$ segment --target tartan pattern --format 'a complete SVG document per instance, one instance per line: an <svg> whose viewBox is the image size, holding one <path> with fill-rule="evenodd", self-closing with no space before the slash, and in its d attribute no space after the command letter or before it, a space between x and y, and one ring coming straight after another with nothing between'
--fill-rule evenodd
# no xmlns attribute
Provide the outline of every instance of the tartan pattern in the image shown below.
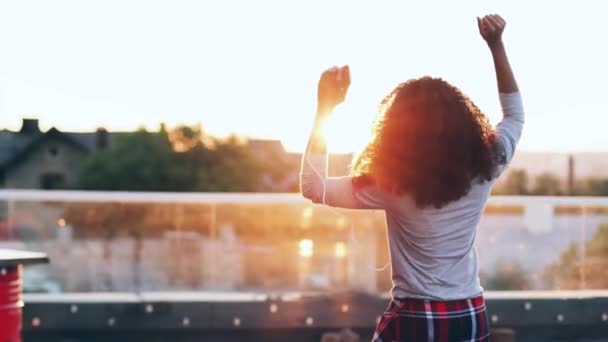
<svg viewBox="0 0 608 342"><path fill-rule="evenodd" d="M416 342L420 341L429 342L489 342L489 325L483 295L475 298L460 300L442 301L419 299L393 299L377 324L372 342L388 342L401 341Z"/></svg>

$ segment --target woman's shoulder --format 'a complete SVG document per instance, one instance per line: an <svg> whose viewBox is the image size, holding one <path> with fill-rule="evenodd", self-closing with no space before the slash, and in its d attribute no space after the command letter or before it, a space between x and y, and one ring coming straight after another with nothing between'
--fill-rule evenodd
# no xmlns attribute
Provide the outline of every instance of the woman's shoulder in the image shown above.
<svg viewBox="0 0 608 342"><path fill-rule="evenodd" d="M356 189L360 189L371 186L375 186L376 183L374 179L371 175L367 174L360 174L362 175L357 175L352 177L352 183L354 188Z"/></svg>

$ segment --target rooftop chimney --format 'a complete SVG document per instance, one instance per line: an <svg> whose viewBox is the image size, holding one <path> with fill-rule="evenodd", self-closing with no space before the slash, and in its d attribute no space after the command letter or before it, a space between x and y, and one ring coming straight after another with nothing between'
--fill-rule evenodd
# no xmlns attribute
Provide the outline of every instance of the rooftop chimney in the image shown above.
<svg viewBox="0 0 608 342"><path fill-rule="evenodd" d="M107 148L109 144L109 135L108 131L104 128L97 128L95 136L96 138L96 144L95 146L98 150Z"/></svg>
<svg viewBox="0 0 608 342"><path fill-rule="evenodd" d="M22 119L22 125L21 129L18 133L25 134L33 134L40 133L40 131L38 123L39 123L38 119L24 119L26 118Z"/></svg>

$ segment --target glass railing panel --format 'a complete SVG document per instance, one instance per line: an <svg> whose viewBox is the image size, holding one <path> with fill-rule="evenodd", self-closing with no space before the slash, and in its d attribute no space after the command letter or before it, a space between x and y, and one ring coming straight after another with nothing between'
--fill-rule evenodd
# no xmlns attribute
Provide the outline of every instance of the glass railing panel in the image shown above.
<svg viewBox="0 0 608 342"><path fill-rule="evenodd" d="M28 249L48 253L51 264L27 267L24 284L26 292L107 292L174 291L262 292L267 293L303 292L323 293L349 291L386 294L391 285L384 212L333 209L313 204L296 194L188 194L57 192L1 190L0 195L0 248ZM608 288L605 271L608 267L608 199L564 197L492 197L480 221L476 242L482 284L486 290L579 290Z"/></svg>

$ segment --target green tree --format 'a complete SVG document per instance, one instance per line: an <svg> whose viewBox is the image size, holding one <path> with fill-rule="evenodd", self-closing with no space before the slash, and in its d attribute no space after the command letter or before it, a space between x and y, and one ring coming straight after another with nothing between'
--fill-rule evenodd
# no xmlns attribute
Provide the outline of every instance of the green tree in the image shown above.
<svg viewBox="0 0 608 342"><path fill-rule="evenodd" d="M585 180L578 182L575 187L575 192L577 195L592 196L608 196L608 179L594 178L590 178Z"/></svg>
<svg viewBox="0 0 608 342"><path fill-rule="evenodd" d="M562 183L558 177L550 173L544 173L536 177L532 194L536 195L551 196L558 196L563 195Z"/></svg>
<svg viewBox="0 0 608 342"><path fill-rule="evenodd" d="M567 249L562 252L558 261L546 269L544 273L544 278L548 286L554 289L604 289L608 288L608 277L606 277L606 271L608 268L608 223L604 223L599 226L591 240L586 241L582 244L578 243L572 243Z"/></svg>
<svg viewBox="0 0 608 342"><path fill-rule="evenodd" d="M143 130L118 137L109 149L93 153L82 163L78 188L92 190L153 191L264 191L262 176L281 164L263 163L247 150L247 146L234 136L223 140L204 136L199 126L180 126L170 131L150 132Z"/></svg>
<svg viewBox="0 0 608 342"><path fill-rule="evenodd" d="M170 142L166 133L154 133L141 130L133 133L118 137L110 149L96 152L90 155L81 165L78 188L92 190L123 190L152 191L185 190L188 185L184 178L180 169L175 166L175 159Z"/></svg>
<svg viewBox="0 0 608 342"><path fill-rule="evenodd" d="M210 150L209 159L202 163L195 166L198 170L197 183L197 187L198 191L208 191L212 192L231 191L247 192L263 190L259 188L264 167L266 167L257 158L248 151L247 146L239 141L236 137L232 136L225 140L215 140L213 146Z"/></svg>
<svg viewBox="0 0 608 342"><path fill-rule="evenodd" d="M496 265L494 275L489 275L485 273L480 274L481 282L486 290L527 290L531 288L531 284L528 275L518 262L511 262L499 261Z"/></svg>
<svg viewBox="0 0 608 342"><path fill-rule="evenodd" d="M529 192L529 179L528 175L526 171L521 169L513 169L508 172L504 181L494 189L494 194L515 195L527 195Z"/></svg>

